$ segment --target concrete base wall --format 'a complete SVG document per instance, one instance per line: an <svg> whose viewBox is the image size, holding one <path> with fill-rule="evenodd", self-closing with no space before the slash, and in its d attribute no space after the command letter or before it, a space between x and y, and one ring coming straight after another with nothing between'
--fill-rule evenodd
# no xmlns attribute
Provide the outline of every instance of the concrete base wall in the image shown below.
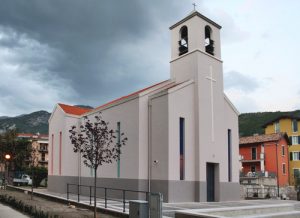
<svg viewBox="0 0 300 218"><path fill-rule="evenodd" d="M162 193L164 202L206 202L206 182L192 181L185 181L151 180L151 192L158 192ZM131 190L148 191L148 180L125 179L103 178L97 178L97 187L102 187L120 189ZM67 193L67 183L72 184L78 184L86 186L93 186L94 182L93 177L82 177L79 179L78 177L62 176L52 176L48 175L48 190L54 192L63 193ZM216 191L217 201L232 201L240 199L240 185L237 183L220 183L220 187ZM145 194L139 194L132 192L126 192L126 199L145 199ZM115 191L107 189L107 194L109 197L120 198L122 197L122 191ZM90 190L93 194L93 188L92 190L88 187L81 187L80 194L89 196ZM69 186L69 192L76 194L78 193L76 186ZM104 197L104 189L97 189L97 197Z"/></svg>

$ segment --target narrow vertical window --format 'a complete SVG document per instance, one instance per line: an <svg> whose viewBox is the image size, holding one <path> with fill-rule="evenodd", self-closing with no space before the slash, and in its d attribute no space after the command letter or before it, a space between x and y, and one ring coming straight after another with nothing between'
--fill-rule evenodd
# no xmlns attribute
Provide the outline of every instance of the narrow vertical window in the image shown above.
<svg viewBox="0 0 300 218"><path fill-rule="evenodd" d="M284 162L282 165L282 173L285 174L286 174L286 166Z"/></svg>
<svg viewBox="0 0 300 218"><path fill-rule="evenodd" d="M60 132L59 141L59 175L61 175L62 160L62 132Z"/></svg>
<svg viewBox="0 0 300 218"><path fill-rule="evenodd" d="M182 26L184 27L181 27L180 31L179 35L180 33L180 39L178 43L179 43L179 55L180 55L184 54L188 52L188 28L186 26Z"/></svg>
<svg viewBox="0 0 300 218"><path fill-rule="evenodd" d="M252 150L252 160L256 160L257 158L257 156L256 147L253 147Z"/></svg>
<svg viewBox="0 0 300 218"><path fill-rule="evenodd" d="M51 175L53 175L53 162L54 152L53 154L54 150L54 134L52 134L51 141Z"/></svg>
<svg viewBox="0 0 300 218"><path fill-rule="evenodd" d="M282 156L285 156L285 147L286 146L282 145Z"/></svg>
<svg viewBox="0 0 300 218"><path fill-rule="evenodd" d="M185 119L180 117L179 124L180 122L179 134L180 148L180 180L184 180L185 174L184 176L185 160L185 128Z"/></svg>
<svg viewBox="0 0 300 218"><path fill-rule="evenodd" d="M232 140L231 129L228 129L228 134L227 132L228 136L228 181L231 182L232 180Z"/></svg>
<svg viewBox="0 0 300 218"><path fill-rule="evenodd" d="M279 121L278 121L274 123L275 131L275 133L279 133L280 132L280 128Z"/></svg>
<svg viewBox="0 0 300 218"><path fill-rule="evenodd" d="M120 122L117 122L117 142L119 146L121 139L121 129ZM117 161L117 178L120 178L120 154Z"/></svg>
<svg viewBox="0 0 300 218"><path fill-rule="evenodd" d="M293 119L292 122L292 131L294 132L298 132L298 123L297 119Z"/></svg>

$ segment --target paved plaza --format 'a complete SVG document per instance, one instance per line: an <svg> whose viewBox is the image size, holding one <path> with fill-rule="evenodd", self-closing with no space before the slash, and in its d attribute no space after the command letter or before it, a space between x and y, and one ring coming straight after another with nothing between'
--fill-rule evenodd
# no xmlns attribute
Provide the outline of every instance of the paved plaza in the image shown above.
<svg viewBox="0 0 300 218"><path fill-rule="evenodd" d="M227 202L192 202L170 203L163 203L163 217L167 218L170 217L175 217L175 211L187 211L192 212L194 211L198 213L202 212L223 210L224 209L240 208L240 210L245 210L248 206L249 208L262 207L276 207L276 205L280 206L285 205L291 205L294 211L300 212L300 202L296 201L288 200L282 200L270 199L268 200L246 200ZM122 200L107 200L107 209L120 212L123 212L123 204ZM67 199L67 194L62 194L50 192L46 189L35 189L34 192L62 199ZM87 196L80 195L80 203L88 205L93 205L93 199L91 199ZM101 208L105 208L105 203L104 199L97 199L97 206ZM78 195L70 194L69 197L71 201L78 202ZM125 213L129 214L129 206L126 202L125 209Z"/></svg>

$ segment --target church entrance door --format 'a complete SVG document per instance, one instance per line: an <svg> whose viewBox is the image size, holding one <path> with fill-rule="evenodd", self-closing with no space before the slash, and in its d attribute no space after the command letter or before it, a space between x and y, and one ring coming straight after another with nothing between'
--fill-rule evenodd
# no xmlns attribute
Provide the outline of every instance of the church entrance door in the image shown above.
<svg viewBox="0 0 300 218"><path fill-rule="evenodd" d="M206 177L207 187L207 200L208 202L212 202L215 201L215 164L211 163L207 163L206 169L207 179Z"/></svg>

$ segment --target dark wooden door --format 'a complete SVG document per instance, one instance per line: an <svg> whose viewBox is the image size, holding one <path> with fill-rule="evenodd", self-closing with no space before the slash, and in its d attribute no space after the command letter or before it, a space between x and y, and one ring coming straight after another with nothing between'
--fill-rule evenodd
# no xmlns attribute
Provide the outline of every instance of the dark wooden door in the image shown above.
<svg viewBox="0 0 300 218"><path fill-rule="evenodd" d="M207 194L207 200L208 202L212 202L215 201L215 167L213 163L207 163Z"/></svg>

